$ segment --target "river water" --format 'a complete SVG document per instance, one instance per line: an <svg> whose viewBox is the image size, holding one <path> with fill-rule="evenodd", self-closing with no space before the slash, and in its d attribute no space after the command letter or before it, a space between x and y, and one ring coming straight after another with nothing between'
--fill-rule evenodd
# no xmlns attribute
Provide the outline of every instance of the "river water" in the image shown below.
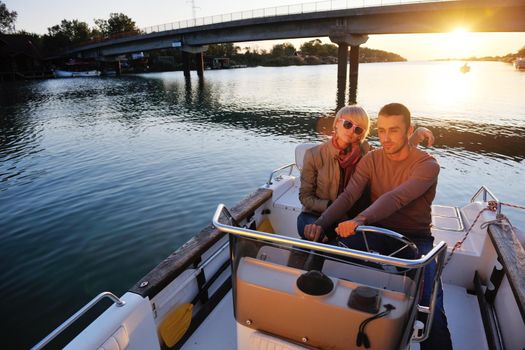
<svg viewBox="0 0 525 350"><path fill-rule="evenodd" d="M232 205L263 183L272 169L293 161L293 149L298 143L323 140L323 118L333 114L336 104L336 65L206 71L202 82L193 74L191 84L186 83L181 72L136 75L117 78L60 79L2 84L0 96L0 286L2 293L0 304L5 323L1 331L3 348L23 349L33 345L98 293L107 290L120 295L164 258L209 223L218 202ZM511 65L497 62L472 62L470 73L460 74L461 62L406 62L365 64L360 65L358 99L374 120L382 105L393 101L405 103L413 113L415 123L431 128L437 137L436 146L427 150L438 159L442 167L435 203L459 205L466 203L482 183L488 186L505 202L525 204L525 93L525 72L515 71ZM508 210L515 224L525 227L524 213ZM377 139L372 132L371 141L377 144Z"/></svg>

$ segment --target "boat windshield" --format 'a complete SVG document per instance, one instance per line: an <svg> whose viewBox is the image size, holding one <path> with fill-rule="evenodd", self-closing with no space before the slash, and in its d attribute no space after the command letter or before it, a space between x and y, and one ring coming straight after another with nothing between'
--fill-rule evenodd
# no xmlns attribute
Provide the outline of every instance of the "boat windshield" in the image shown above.
<svg viewBox="0 0 525 350"><path fill-rule="evenodd" d="M309 345L321 348L344 349L349 344L355 344L357 335L367 319L384 313L367 326L371 333L377 332L383 334L373 341L383 349L397 348L402 344L408 344L411 337L422 276L423 267L416 268L398 267L389 264L356 259L334 253L328 253L306 248L289 241L278 242L258 237L255 230L250 230L252 237L230 233L230 245L232 261L232 275L235 318L240 325L294 341L304 341L306 333ZM225 224L238 227L230 214L223 211L220 221Z"/></svg>

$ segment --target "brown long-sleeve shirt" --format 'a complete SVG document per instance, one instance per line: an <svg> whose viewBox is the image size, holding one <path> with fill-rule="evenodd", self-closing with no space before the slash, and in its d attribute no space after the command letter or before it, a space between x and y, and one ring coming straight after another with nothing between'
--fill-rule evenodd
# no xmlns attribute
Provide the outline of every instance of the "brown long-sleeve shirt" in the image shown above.
<svg viewBox="0 0 525 350"><path fill-rule="evenodd" d="M366 218L366 224L374 225L390 229L409 236L430 235L431 205L435 196L439 167L437 161L427 153L411 146L408 158L400 161L389 160L382 148L369 152L359 163L355 172L345 190L321 216L316 223L326 230L332 225L343 219L345 214L361 195L366 186L370 185L372 204L360 214Z"/></svg>

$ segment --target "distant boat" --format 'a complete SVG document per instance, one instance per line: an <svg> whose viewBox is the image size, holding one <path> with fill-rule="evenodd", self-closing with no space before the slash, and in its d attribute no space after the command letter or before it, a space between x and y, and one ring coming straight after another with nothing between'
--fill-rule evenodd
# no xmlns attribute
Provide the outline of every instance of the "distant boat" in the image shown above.
<svg viewBox="0 0 525 350"><path fill-rule="evenodd" d="M515 69L520 70L525 70L525 57L520 57L515 60L514 65Z"/></svg>
<svg viewBox="0 0 525 350"><path fill-rule="evenodd" d="M468 63L465 63L464 65L460 67L461 74L462 73L468 73L470 70L470 65L469 67Z"/></svg>
<svg viewBox="0 0 525 350"><path fill-rule="evenodd" d="M65 70L55 69L53 72L55 77L57 78L76 77L93 77L100 76L101 72L97 70L79 71L69 71Z"/></svg>

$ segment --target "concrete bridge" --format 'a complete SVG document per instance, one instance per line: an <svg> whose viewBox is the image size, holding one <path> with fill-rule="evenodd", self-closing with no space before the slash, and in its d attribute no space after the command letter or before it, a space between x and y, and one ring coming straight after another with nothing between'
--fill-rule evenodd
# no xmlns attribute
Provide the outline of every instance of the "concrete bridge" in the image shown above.
<svg viewBox="0 0 525 350"><path fill-rule="evenodd" d="M348 49L350 45L350 103L355 102L356 97L359 45L365 43L369 35L384 34L404 34L449 32L459 27L466 28L472 32L525 32L525 0L468 0L419 2L398 0L393 5L386 0L332 0L320 2L241 12L160 25L143 29L140 35L129 36L92 43L70 49L64 54L96 58L107 58L129 53L177 47L182 49L185 76L189 77L189 54L196 54L198 76L203 76L203 52L208 44L280 39L306 38L327 36L339 46L338 59L338 89L344 92L347 75Z"/></svg>

